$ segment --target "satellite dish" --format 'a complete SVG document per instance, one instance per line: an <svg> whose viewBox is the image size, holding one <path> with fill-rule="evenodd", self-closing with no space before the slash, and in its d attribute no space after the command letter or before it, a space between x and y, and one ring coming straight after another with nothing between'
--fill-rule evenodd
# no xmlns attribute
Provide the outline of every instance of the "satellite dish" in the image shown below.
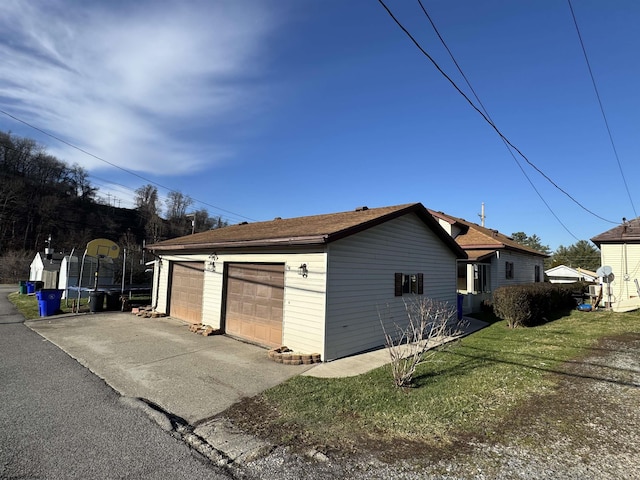
<svg viewBox="0 0 640 480"><path fill-rule="evenodd" d="M604 278L610 275L612 275L612 267L608 266L600 266L596 271L596 273L598 277L602 277Z"/></svg>
<svg viewBox="0 0 640 480"><path fill-rule="evenodd" d="M108 257L114 259L118 258L119 254L119 247L116 243L112 241L107 239L99 238L88 242L86 249L86 255L93 257L102 258Z"/></svg>

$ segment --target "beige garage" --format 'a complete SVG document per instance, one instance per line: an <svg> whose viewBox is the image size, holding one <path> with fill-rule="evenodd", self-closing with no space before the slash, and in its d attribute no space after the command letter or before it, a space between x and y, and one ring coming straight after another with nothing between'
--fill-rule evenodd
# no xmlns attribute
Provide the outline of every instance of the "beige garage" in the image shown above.
<svg viewBox="0 0 640 480"><path fill-rule="evenodd" d="M204 264L201 262L174 262L172 266L169 312L171 316L178 318L191 323L201 323L202 319L203 290L204 282Z"/></svg>
<svg viewBox="0 0 640 480"><path fill-rule="evenodd" d="M283 308L284 294L284 264L236 263L228 263L226 271L226 294L225 327L226 333L252 342L271 347L282 345Z"/></svg>

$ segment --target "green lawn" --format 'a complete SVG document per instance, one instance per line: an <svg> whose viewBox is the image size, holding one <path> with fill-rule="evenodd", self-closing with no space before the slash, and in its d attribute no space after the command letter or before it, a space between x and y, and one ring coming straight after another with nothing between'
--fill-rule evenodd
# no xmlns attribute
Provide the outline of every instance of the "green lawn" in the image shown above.
<svg viewBox="0 0 640 480"><path fill-rule="evenodd" d="M8 295L9 300L13 303L26 319L33 319L40 318L38 301L35 295L27 295L16 292ZM72 313L72 303L74 299L69 299L69 304L67 307L67 301L62 298L61 303L60 313ZM88 299L82 299L80 305L80 312L88 312Z"/></svg>
<svg viewBox="0 0 640 480"><path fill-rule="evenodd" d="M9 299L27 319L40 318L38 301L35 295L22 295L16 292L9 295ZM147 294L140 294L131 296L130 306L148 305L151 301L151 297ZM65 298L61 300L60 310L58 314L74 313L72 308L78 299L70 298L68 302ZM89 300L83 297L80 301L80 313L85 313L89 311Z"/></svg>
<svg viewBox="0 0 640 480"><path fill-rule="evenodd" d="M343 449L363 442L412 443L442 447L465 435L481 434L491 435L494 427L515 411L516 407L533 395L552 392L557 383L566 361L581 359L601 338L640 331L640 313L584 312L572 311L569 315L541 326L530 328L508 329L504 321L498 321L437 353L432 362L419 366L415 379L415 388L401 390L395 387L388 365L358 377L327 379L299 376L231 409L228 415L235 421L257 432L279 437L274 440L286 443L301 442Z"/></svg>

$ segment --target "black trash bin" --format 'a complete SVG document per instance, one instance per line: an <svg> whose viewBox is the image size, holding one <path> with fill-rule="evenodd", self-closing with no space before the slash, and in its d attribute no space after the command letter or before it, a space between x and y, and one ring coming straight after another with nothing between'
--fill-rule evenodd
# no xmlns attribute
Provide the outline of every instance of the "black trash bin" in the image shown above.
<svg viewBox="0 0 640 480"><path fill-rule="evenodd" d="M98 291L91 291L89 294L89 310L91 313L102 312L104 309L104 303L105 293Z"/></svg>
<svg viewBox="0 0 640 480"><path fill-rule="evenodd" d="M108 292L106 295L106 310L111 311L121 310L122 306L121 299L120 301L121 294L118 290L117 292Z"/></svg>

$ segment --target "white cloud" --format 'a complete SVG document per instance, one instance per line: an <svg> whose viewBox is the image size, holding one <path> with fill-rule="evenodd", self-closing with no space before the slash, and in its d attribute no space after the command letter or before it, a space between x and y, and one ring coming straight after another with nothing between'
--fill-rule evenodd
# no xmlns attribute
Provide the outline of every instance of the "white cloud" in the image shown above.
<svg viewBox="0 0 640 480"><path fill-rule="evenodd" d="M261 3L228 1L198 2L163 1L114 2L58 0L24 1L3 0L0 4L0 71L0 99L15 115L124 168L145 172L178 174L211 164L233 155L232 147L209 139L196 143L183 135L206 128L211 131L250 107L252 98L260 88L249 80L259 74L265 38L274 28L274 20ZM77 162L90 169L106 167L104 163L60 144L49 149L52 153L71 163Z"/></svg>

